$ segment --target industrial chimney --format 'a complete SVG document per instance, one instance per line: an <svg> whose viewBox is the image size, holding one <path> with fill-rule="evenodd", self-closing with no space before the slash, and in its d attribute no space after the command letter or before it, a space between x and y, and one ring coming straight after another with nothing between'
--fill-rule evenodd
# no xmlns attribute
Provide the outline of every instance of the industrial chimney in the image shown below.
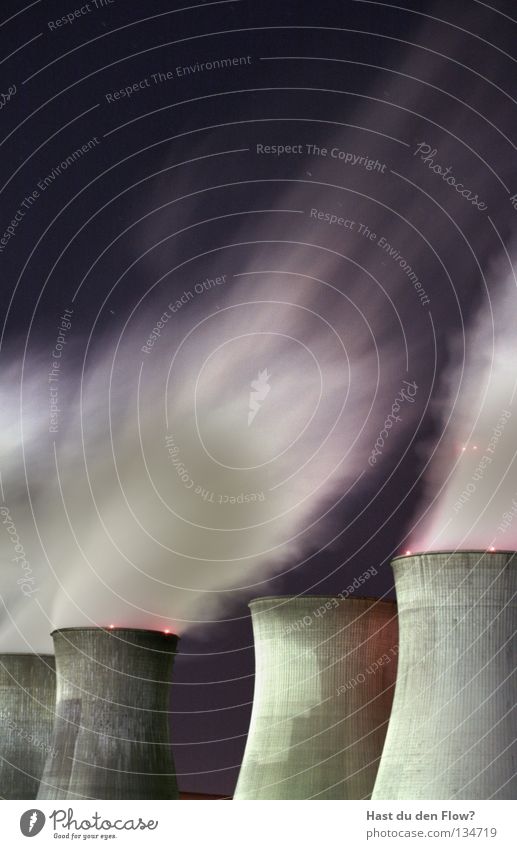
<svg viewBox="0 0 517 849"><path fill-rule="evenodd" d="M511 647L516 623L516 552L457 551L429 553L397 558L393 562L397 594L400 629L400 651L397 683L391 719L373 796L374 799L406 800L421 799L512 799L517 791L514 741L516 737L515 686L515 656Z"/></svg>
<svg viewBox="0 0 517 849"><path fill-rule="evenodd" d="M0 654L0 798L5 799L35 799L46 758L53 756L51 741L55 702L55 682L54 657L50 655L22 654Z"/></svg>
<svg viewBox="0 0 517 849"><path fill-rule="evenodd" d="M177 799L178 792L169 739L169 703L170 681L177 641L177 636L155 631L124 628L65 628L53 632L56 657L57 691L53 746L58 755L47 759L40 786L38 799Z"/></svg>
<svg viewBox="0 0 517 849"><path fill-rule="evenodd" d="M254 702L247 744L234 799L363 799L371 795L384 740L392 701L397 662L397 627L395 603L368 599L342 599L327 597L306 596L297 598L261 598L251 602L256 662Z"/></svg>

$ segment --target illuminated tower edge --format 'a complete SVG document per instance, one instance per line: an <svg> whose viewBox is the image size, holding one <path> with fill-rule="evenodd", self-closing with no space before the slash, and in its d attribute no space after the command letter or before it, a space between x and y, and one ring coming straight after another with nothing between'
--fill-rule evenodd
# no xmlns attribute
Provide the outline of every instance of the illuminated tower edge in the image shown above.
<svg viewBox="0 0 517 849"><path fill-rule="evenodd" d="M396 582L400 635L399 669L391 718L373 795L373 799L515 799L517 758L515 743L517 729L515 660L516 590L516 552L493 552L458 551L421 554L394 559L392 565Z"/></svg>
<svg viewBox="0 0 517 849"><path fill-rule="evenodd" d="M326 597L306 596L297 598L261 598L251 602L256 662L255 689L249 735L234 799L353 799L370 798L385 736L393 694L397 659L396 603L367 599L339 599Z"/></svg>
<svg viewBox="0 0 517 849"><path fill-rule="evenodd" d="M154 631L124 628L66 628L53 632L56 659L57 693L53 748L57 754L46 761L38 799L177 799L178 793L169 737L169 703L170 683L177 642L177 636Z"/></svg>

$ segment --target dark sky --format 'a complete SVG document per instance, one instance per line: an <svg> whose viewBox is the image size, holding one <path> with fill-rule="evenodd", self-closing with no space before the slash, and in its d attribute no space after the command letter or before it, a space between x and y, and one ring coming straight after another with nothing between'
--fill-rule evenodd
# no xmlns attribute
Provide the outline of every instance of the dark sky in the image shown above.
<svg viewBox="0 0 517 849"><path fill-rule="evenodd" d="M515 11L513 2L369 2L365 0L246 0L189 4L158 0L145 4L119 0L75 4L45 0L26 5L8 0L2 4L0 37L2 62L0 256L3 316L0 369L22 355L47 351L64 308L74 309L73 340L68 356L69 374L78 373L88 345L96 355L110 349L133 310L135 327L151 306L180 295L188 285L225 269L230 276L271 261L297 272L317 264L317 245L353 256L358 232L309 220L312 207L360 222L390 240L415 269L431 303L425 309L399 270L394 276L392 260L371 241L371 262L393 296L407 336L413 377L423 389L418 432L404 456L387 457L381 473L365 479L360 493L333 508L331 525L340 541L327 550L313 551L267 585L267 594L337 593L372 564L380 573L368 583L368 595L392 595L389 558L402 550L421 496L422 447L437 437L437 419L431 402L440 376L454 354L453 342L487 295L491 268L513 236L515 177ZM242 756L253 694L253 647L247 603L256 592L232 602L224 620L184 636L177 660L173 696L175 758L182 790L231 794ZM346 151L380 163L376 170L317 153L309 146ZM305 240L310 227L312 246L288 257L281 242ZM469 195L462 195L429 166L446 167ZM364 307L377 322L376 294L365 289ZM256 146L290 145L296 149L279 156ZM283 210L294 198L304 222ZM234 60L230 67L202 67L223 58ZM84 151L66 166L60 164L81 147ZM369 254L363 246L362 260L368 270ZM341 286L347 286L344 262Z"/></svg>

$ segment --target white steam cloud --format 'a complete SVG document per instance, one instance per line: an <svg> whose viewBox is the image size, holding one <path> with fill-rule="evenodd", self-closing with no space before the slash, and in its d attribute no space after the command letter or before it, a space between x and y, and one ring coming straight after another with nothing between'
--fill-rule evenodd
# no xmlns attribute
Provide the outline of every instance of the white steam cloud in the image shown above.
<svg viewBox="0 0 517 849"><path fill-rule="evenodd" d="M467 164L454 157L456 135L449 104L443 122L450 134L422 122L421 116L436 109L434 83L422 94L427 80L439 84L452 68L419 51L410 54L385 92L386 77L367 105L359 109L338 139L325 139L317 125L318 142L356 156L357 161L300 159L303 163L297 187L268 198L263 217L243 215L231 236L236 275L222 266L228 254L212 251L221 269L184 265L169 288L166 279L128 320L117 345L112 340L86 352L82 374L74 365L81 343L73 324L58 380L58 431L49 432L49 388L50 350L4 367L1 378L0 643L3 651L48 651L50 630L60 626L109 625L183 630L223 614L226 599L240 593L249 597L265 594L267 578L327 543L340 531L328 518L335 502L354 505L364 477L375 475L385 462L392 469L413 438L427 400L417 384L427 351L423 328L430 328L429 311L440 319L440 298L432 284L458 237L448 219L437 214L431 243L424 234L429 218L421 195L412 189L431 175L444 203L460 204L463 223L477 222L481 213L431 173L417 149L439 138L435 160L453 165L462 181L490 200L490 179L473 158ZM473 342L467 378L462 377L461 403L443 432L447 465L465 443L461 482L454 476L421 547L463 544L487 546L497 533L503 513L479 486L479 505L472 500L458 511L454 528L445 525L477 459L487 454L492 431L504 410L512 410L514 348L505 342L488 366L481 392L478 351L492 351L481 328L482 346ZM509 511L515 492L504 463L513 464L514 419L509 419L483 479ZM193 201L148 218L150 234L141 226L142 252L169 238L175 214L178 228L203 218ZM487 96L483 89L471 102L483 115ZM161 248L170 269L174 242ZM503 305L497 321L511 321ZM474 438L480 448L475 459L470 450ZM177 180L175 198L187 193ZM149 255L150 278L158 274ZM356 229L342 225L353 217Z"/></svg>
<svg viewBox="0 0 517 849"><path fill-rule="evenodd" d="M500 260L489 275L490 297L484 301L467 335L463 357L463 339L455 341L451 355L456 366L449 371L436 407L441 416L442 431L440 441L431 455L427 482L425 513L411 539L411 548L415 550L496 549L517 550L517 418L516 388L517 336L515 330L515 316L517 312L517 283L513 268Z"/></svg>
<svg viewBox="0 0 517 849"><path fill-rule="evenodd" d="M18 423L6 432L2 481L4 502L0 519L2 616L1 639L5 650L47 650L52 628L94 624L181 630L220 614L228 594L260 595L269 576L330 539L335 532L325 516L334 503L359 486L375 441L406 374L405 348L397 336L381 329L386 317L380 309L363 318L356 304L361 301L361 285L350 278L346 296L337 290L325 291L320 281L280 272L263 275L250 274L218 284L217 305L203 292L197 304L184 305L184 318L162 305L127 328L118 349L86 360L82 380L60 378L59 389L62 411L58 433L49 433L48 366L25 362L25 377L11 372L1 390L5 408ZM403 444L419 405L409 403L390 433L391 450ZM159 317L166 319L151 347L146 344ZM269 391L256 384L267 376ZM328 280L336 269L327 263Z"/></svg>

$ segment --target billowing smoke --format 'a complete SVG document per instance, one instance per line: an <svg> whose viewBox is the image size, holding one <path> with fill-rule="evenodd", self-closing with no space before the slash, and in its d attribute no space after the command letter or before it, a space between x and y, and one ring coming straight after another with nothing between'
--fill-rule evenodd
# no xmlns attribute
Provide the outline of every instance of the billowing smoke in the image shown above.
<svg viewBox="0 0 517 849"><path fill-rule="evenodd" d="M353 512L364 481L379 473L379 485L408 449L425 408L425 376L431 330L439 324L442 298L433 281L453 287L443 257L454 254L458 235L447 215L429 216L426 191L478 234L481 211L431 169L444 165L488 207L496 195L488 171L479 172L479 155L453 157L453 141L463 133L461 110L439 98L445 76L462 71L419 50L411 53L356 111L339 114L340 136L328 138L327 121L286 128L261 124L237 151L243 174L227 173L229 157L203 162L202 142L185 186L171 173L161 176L149 206L161 211L132 233L136 268L145 267L144 296L117 331L79 339L79 317L63 318L63 367L53 365L51 349L19 359L2 373L2 505L0 517L0 638L3 650L49 650L52 628L93 624L161 628L180 631L221 615L228 597L263 595L268 578L328 543L341 532L330 519L338 501ZM488 472L502 479L502 446L513 424L497 425L511 403L509 386L497 393L487 371L484 392L478 395L476 345L460 410L476 414L446 427L456 450L468 443L462 462L474 462L473 436L485 456L494 426L503 431ZM259 133L263 142L295 141L305 153L290 159L251 157ZM168 243L170 232L219 217L228 221L227 231L199 227ZM489 114L494 93L482 89L468 101L482 114ZM120 310L131 310L133 291L142 280L127 275L127 299L119 295ZM317 139L320 150L338 150L336 157L306 152L305 145ZM501 517L494 514L488 539L479 531L483 547L492 540ZM217 194L204 191L220 178L222 188ZM508 362L508 351L502 349L494 365ZM171 204L189 193L202 198ZM110 276L99 288L103 293L114 284ZM457 513L468 525L467 515L468 504ZM249 182L250 170L265 179ZM85 290L96 304L97 289ZM450 496L454 505L464 485ZM426 539L434 548L436 529Z"/></svg>
<svg viewBox="0 0 517 849"><path fill-rule="evenodd" d="M517 468L516 387L517 337L515 331L515 317L517 305L517 282L510 261L495 263L488 276L490 296L486 298L463 339L457 338L451 345L451 366L435 406L442 425L441 436L429 460L425 512L411 538L411 548L415 550L466 549L517 549Z"/></svg>
<svg viewBox="0 0 517 849"><path fill-rule="evenodd" d="M192 294L188 321L172 311L177 299L129 325L117 348L85 358L83 370L59 384L62 411L58 433L49 432L48 379L41 363L25 363L26 379L13 373L1 391L11 413L21 404L18 427L8 433L10 459L3 473L4 501L1 520L3 625L3 646L46 649L51 628L92 624L160 628L181 631L196 622L218 615L229 593L261 594L268 576L327 541L331 535L325 516L334 503L359 486L382 423L401 387L404 409L390 434L391 447L399 446L416 413L415 387L405 372L404 347L381 328L381 316L360 317L358 284L351 278L345 295L336 289L322 299L321 284L280 273L258 280L255 275L237 280L204 278L188 289ZM217 287L217 306L205 307L201 299Z"/></svg>

